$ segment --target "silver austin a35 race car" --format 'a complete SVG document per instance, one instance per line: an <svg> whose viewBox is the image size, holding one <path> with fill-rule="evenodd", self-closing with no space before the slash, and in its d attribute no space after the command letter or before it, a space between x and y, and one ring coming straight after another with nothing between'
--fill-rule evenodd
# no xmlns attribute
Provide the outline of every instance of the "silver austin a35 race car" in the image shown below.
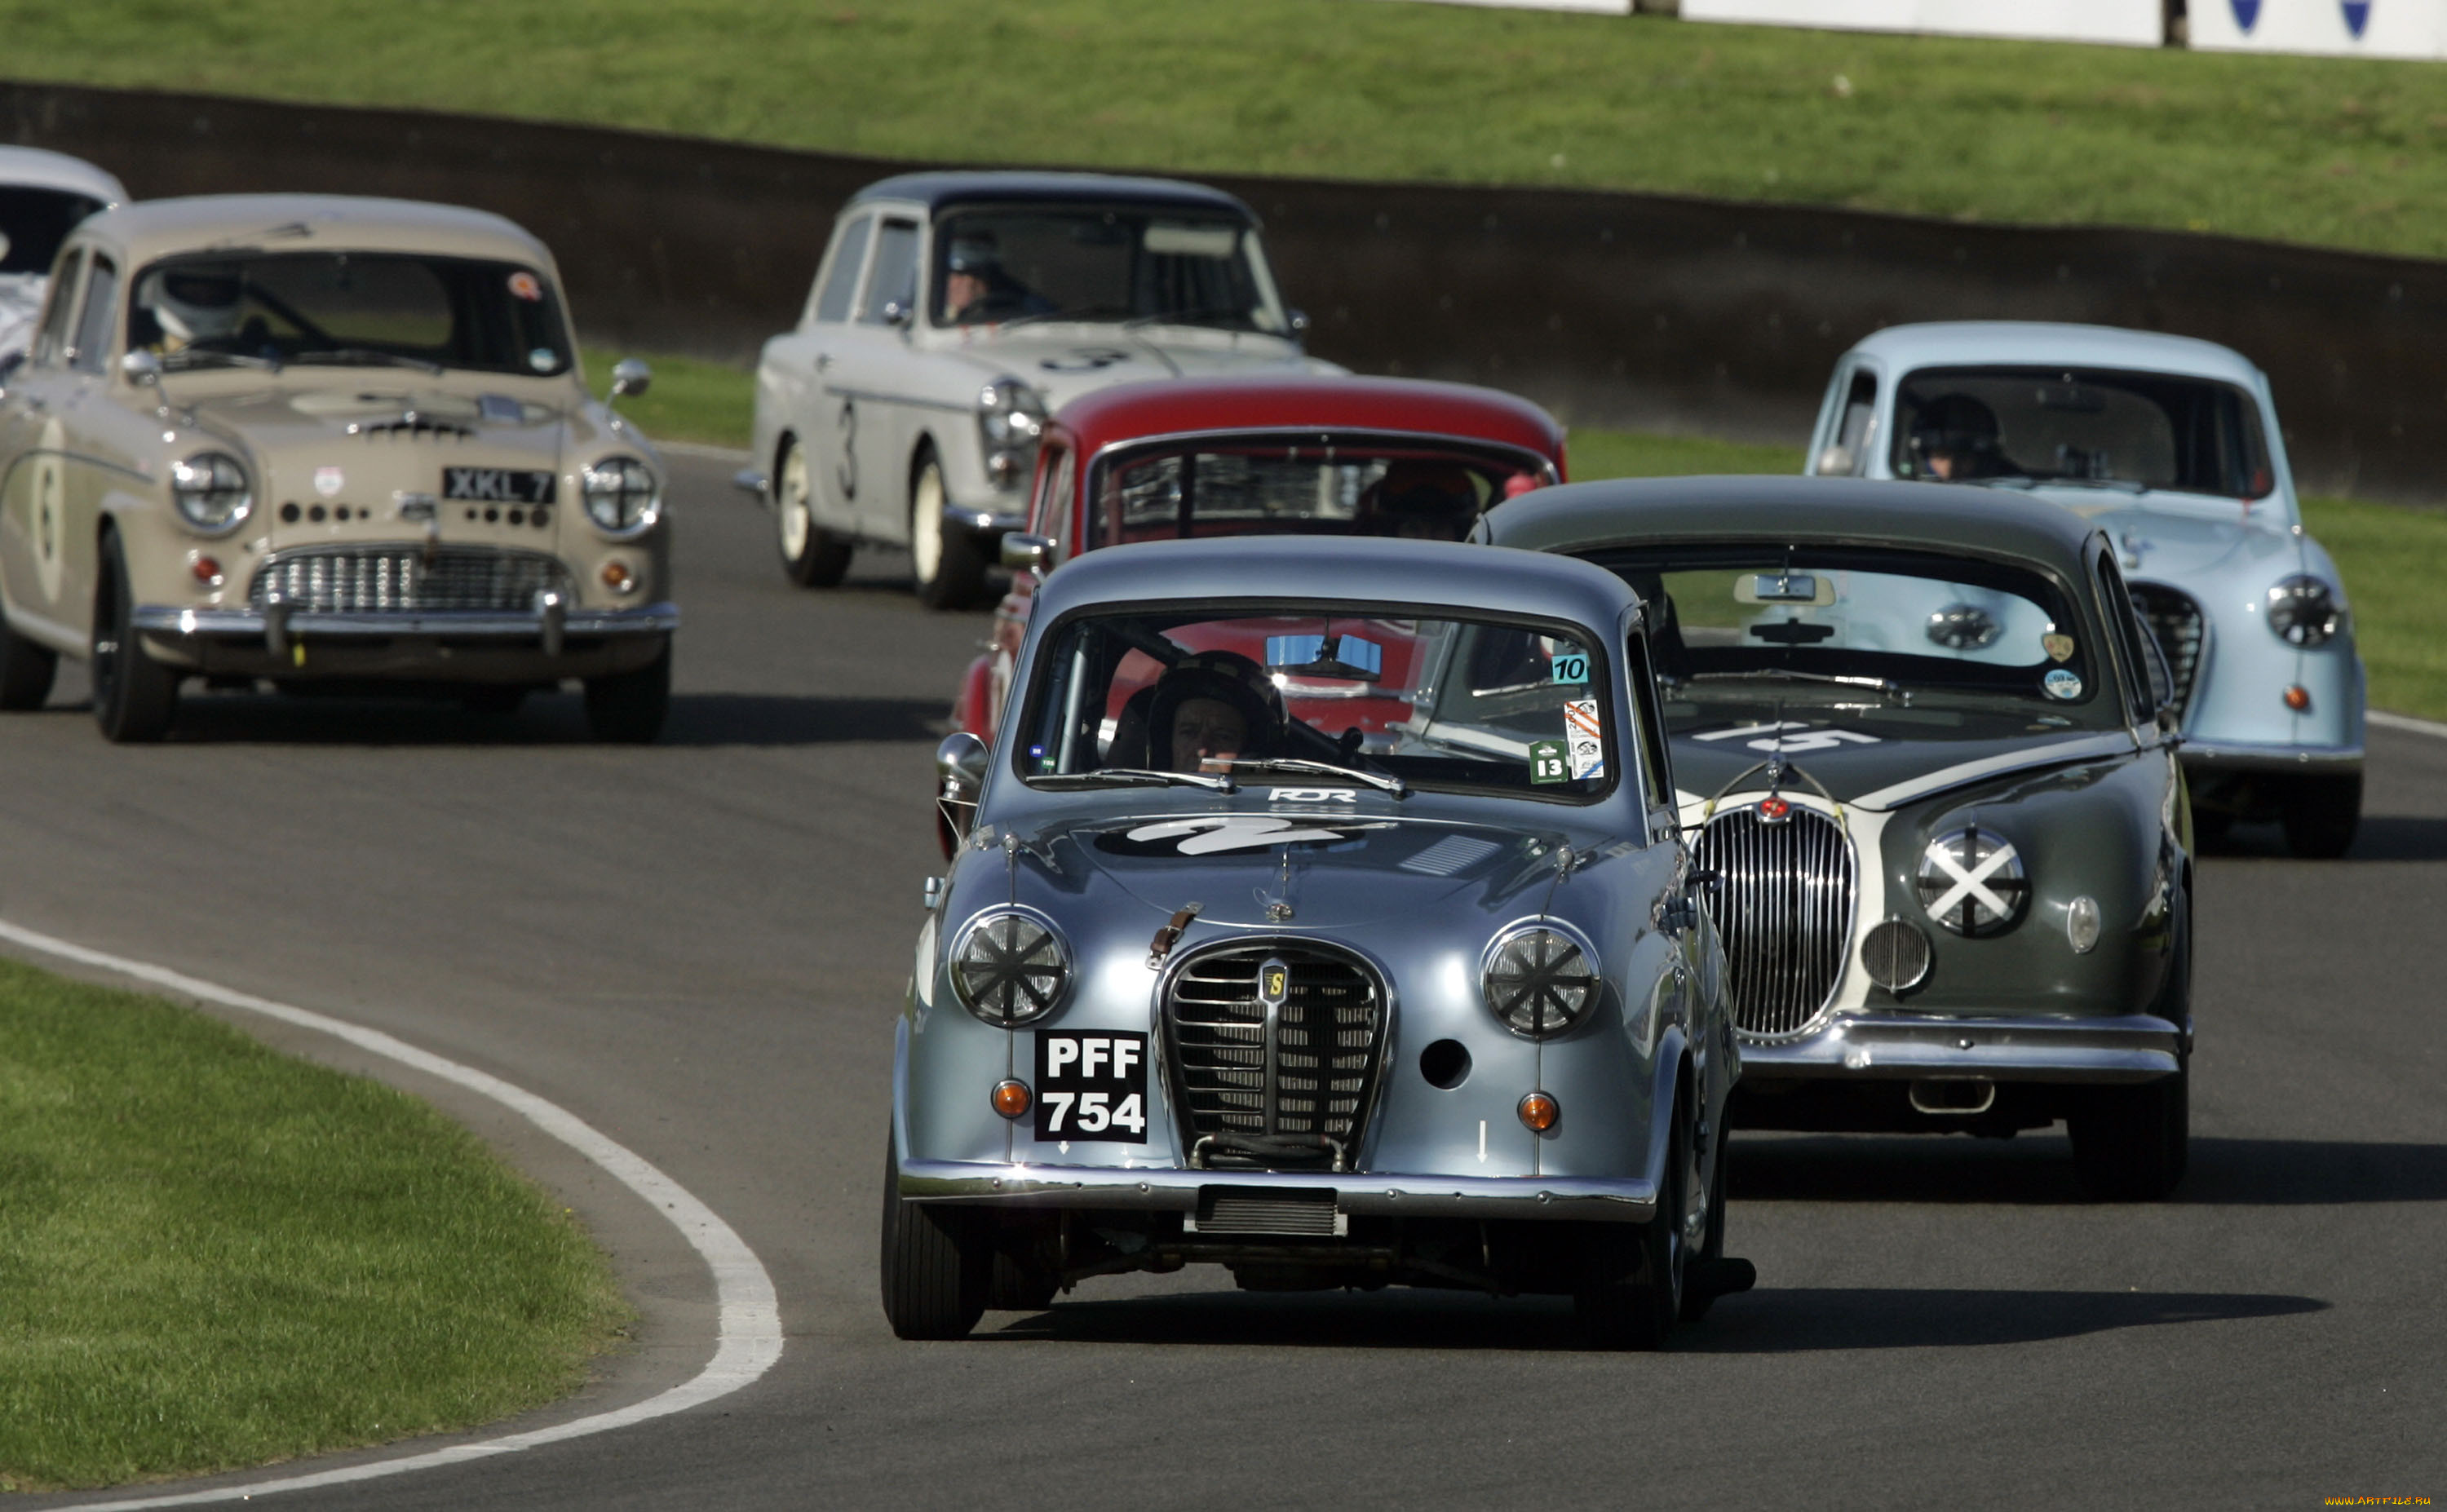
<svg viewBox="0 0 2447 1512"><path fill-rule="evenodd" d="M152 201L94 216L67 236L28 357L0 359L0 709L36 709L47 698L59 654L90 658L97 719L112 741L158 740L173 723L181 683L427 686L454 690L474 708L506 712L530 690L582 679L592 728L604 739L651 740L666 717L673 629L661 471L650 444L584 388L549 252L501 217L449 206L334 197L234 196ZM623 363L614 391L641 389L645 369Z"/></svg>
<svg viewBox="0 0 2447 1512"><path fill-rule="evenodd" d="M922 930L898 1043L882 1247L883 1306L902 1337L958 1336L988 1308L1035 1308L1085 1277L1219 1262L1251 1290L1404 1285L1571 1295L1596 1341L1647 1347L1752 1274L1723 1255L1723 1106L1738 1071L1719 950L1679 831L1637 598L1617 577L1578 561L1440 542L1247 538L1113 547L1066 563L1040 589L1009 712L992 749L965 731L943 742L942 794L964 838ZM1319 718L1340 696L1405 707L1389 733Z"/></svg>

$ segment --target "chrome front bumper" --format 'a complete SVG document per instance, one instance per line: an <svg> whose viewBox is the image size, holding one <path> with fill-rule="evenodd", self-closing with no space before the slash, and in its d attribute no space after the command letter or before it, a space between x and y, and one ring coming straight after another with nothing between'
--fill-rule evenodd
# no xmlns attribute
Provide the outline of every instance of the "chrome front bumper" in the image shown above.
<svg viewBox="0 0 2447 1512"><path fill-rule="evenodd" d="M1977 1078L1999 1082L2091 1083L2141 1083L2175 1074L2189 1047L2189 1030L2153 1015L2090 1018L1942 1018L1899 1014L1839 1014L1830 1026L1802 1039L1781 1044L1742 1043L1741 1055L1744 1080Z"/></svg>
<svg viewBox="0 0 2447 1512"><path fill-rule="evenodd" d="M2364 762L2363 747L2309 747L2186 738L2179 749L2179 759L2188 769L2224 771L2306 772L2324 775L2340 775L2360 770Z"/></svg>
<svg viewBox="0 0 2447 1512"><path fill-rule="evenodd" d="M901 1166L899 1193L905 1200L1034 1208L1068 1208L1196 1213L1204 1187L1332 1190L1339 1212L1354 1216L1642 1222L1656 1216L1656 1185L1649 1181L1571 1177L1460 1177L1381 1173L1307 1173L1028 1165L911 1160Z"/></svg>
<svg viewBox="0 0 2447 1512"><path fill-rule="evenodd" d="M631 610L567 609L556 603L526 613L494 611L271 613L249 609L190 609L150 605L138 607L131 616L135 630L147 634L260 640L275 653L295 638L427 636L455 640L537 641L547 646L565 637L616 637L674 633L680 624L677 605L662 602Z"/></svg>

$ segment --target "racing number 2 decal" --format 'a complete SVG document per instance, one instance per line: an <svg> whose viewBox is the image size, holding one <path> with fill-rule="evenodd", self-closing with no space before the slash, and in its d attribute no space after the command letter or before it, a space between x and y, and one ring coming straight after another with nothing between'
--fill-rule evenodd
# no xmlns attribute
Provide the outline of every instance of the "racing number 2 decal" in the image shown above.
<svg viewBox="0 0 2447 1512"><path fill-rule="evenodd" d="M1034 1135L1039 1142L1092 1142L1147 1143L1147 1033L1116 1031L1071 1033L1040 1031L1036 1034Z"/></svg>

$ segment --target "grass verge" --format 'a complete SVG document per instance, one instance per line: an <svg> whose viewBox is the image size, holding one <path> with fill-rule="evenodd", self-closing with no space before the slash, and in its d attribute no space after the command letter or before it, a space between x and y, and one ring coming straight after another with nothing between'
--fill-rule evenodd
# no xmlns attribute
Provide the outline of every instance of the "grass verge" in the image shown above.
<svg viewBox="0 0 2447 1512"><path fill-rule="evenodd" d="M1703 25L1665 19L1320 0L1056 0L987 7L966 0L833 0L814 8L747 0L419 0L406 27L396 8L332 6L322 0L218 0L209 5L0 0L6 73L26 78L567 120L895 157L1395 180L1580 185L1843 205L2003 221L2149 225L2431 255L2447 254L2447 130L2439 63L2266 56Z"/></svg>
<svg viewBox="0 0 2447 1512"><path fill-rule="evenodd" d="M604 1257L566 1216L454 1124L410 1095L277 1054L222 1024L163 1000L93 987L0 959L0 1490L87 1486L219 1470L484 1422L569 1392L627 1319Z"/></svg>

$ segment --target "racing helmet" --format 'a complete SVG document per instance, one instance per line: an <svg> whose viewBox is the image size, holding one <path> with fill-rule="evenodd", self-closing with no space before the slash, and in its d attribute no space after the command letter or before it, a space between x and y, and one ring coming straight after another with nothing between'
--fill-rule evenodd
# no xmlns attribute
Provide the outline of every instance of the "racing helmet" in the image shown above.
<svg viewBox="0 0 2447 1512"><path fill-rule="evenodd" d="M1167 766L1175 718L1182 705L1199 697L1222 702L1242 715L1245 730L1241 756L1263 757L1280 754L1286 717L1281 694L1257 661L1228 650L1197 652L1167 670L1157 681L1148 711L1147 741L1150 766Z"/></svg>
<svg viewBox="0 0 2447 1512"><path fill-rule="evenodd" d="M1917 469L1926 475L1931 457L1942 454L1957 459L1955 477L1982 476L1994 474L2001 456L1999 421L1994 411L1985 402L1966 393L1955 392L1943 395L1917 409L1907 440Z"/></svg>
<svg viewBox="0 0 2447 1512"><path fill-rule="evenodd" d="M134 302L150 312L165 337L164 345L172 350L200 342L230 337L238 332L243 313L243 280L235 271L218 266L173 267L152 270L140 284Z"/></svg>

